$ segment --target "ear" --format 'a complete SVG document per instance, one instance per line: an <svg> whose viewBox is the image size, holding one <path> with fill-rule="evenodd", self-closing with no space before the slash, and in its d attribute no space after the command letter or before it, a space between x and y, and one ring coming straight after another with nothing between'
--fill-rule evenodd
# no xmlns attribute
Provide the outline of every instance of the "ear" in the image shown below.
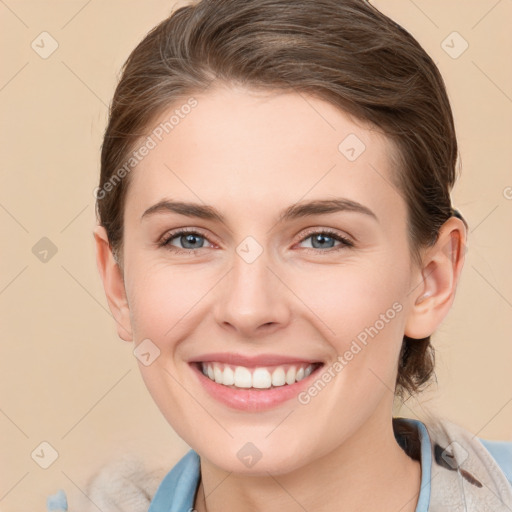
<svg viewBox="0 0 512 512"><path fill-rule="evenodd" d="M125 341L132 341L132 334L129 311L129 307L126 294L122 270L114 258L108 239L106 231L103 226L96 226L93 233L94 234L96 249L96 260L99 272L101 276L109 307L117 326L118 336Z"/></svg>
<svg viewBox="0 0 512 512"><path fill-rule="evenodd" d="M466 228L463 222L455 217L451 217L442 226L436 243L424 251L422 261L422 267L410 293L411 305L404 332L409 338L420 339L430 336L438 327L451 308L455 295L456 288L463 265L466 251Z"/></svg>

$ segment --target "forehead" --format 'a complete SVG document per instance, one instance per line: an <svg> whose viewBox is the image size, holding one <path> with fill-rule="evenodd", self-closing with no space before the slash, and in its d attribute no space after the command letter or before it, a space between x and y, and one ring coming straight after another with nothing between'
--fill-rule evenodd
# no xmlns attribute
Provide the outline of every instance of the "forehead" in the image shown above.
<svg viewBox="0 0 512 512"><path fill-rule="evenodd" d="M220 87L205 94L193 95L193 102L186 98L174 104L155 121L148 131L153 146L131 173L127 199L131 210L141 212L165 196L218 205L236 204L247 210L252 202L269 204L270 199L281 206L298 201L307 195L309 200L327 195L343 196L362 203L372 203L378 208L381 202L397 202L398 191L393 184L391 165L394 146L378 129L352 117L329 103L306 94L293 92L271 93L232 87ZM194 108L182 108L193 103Z"/></svg>

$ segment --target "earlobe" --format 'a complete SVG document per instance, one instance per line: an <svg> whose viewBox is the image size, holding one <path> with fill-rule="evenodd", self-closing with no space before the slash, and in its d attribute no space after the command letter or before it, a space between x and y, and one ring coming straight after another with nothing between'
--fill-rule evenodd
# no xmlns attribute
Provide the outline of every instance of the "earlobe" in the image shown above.
<svg viewBox="0 0 512 512"><path fill-rule="evenodd" d="M455 296L455 292L463 265L466 248L466 229L464 223L458 218L450 217L440 229L437 242L424 252L421 272L409 295L411 301L404 334L411 338L418 339L428 337L436 330L450 310Z"/></svg>
<svg viewBox="0 0 512 512"><path fill-rule="evenodd" d="M105 228L102 226L96 226L93 233L96 247L96 260L99 273L101 277L109 308L116 322L118 336L125 341L132 341L132 335L129 311L129 307L127 299L122 272L112 253Z"/></svg>

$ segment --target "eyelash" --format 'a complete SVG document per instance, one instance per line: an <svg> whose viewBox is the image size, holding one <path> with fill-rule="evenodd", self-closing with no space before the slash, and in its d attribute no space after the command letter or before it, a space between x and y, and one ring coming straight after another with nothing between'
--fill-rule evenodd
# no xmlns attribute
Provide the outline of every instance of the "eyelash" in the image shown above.
<svg viewBox="0 0 512 512"><path fill-rule="evenodd" d="M325 228L327 229L316 230L312 230L308 232L300 239L298 243L303 242L314 235L322 234L323 235L327 235L337 241L341 242L341 245L324 250L315 248L304 248L302 249L316 254L323 253L330 253L339 251L347 248L351 248L355 246L353 242L335 231ZM207 237L195 230L182 229L180 230L168 233L158 242L158 247L164 247L174 253L179 254L195 255L203 248L197 249L183 249L170 245L169 242L174 239L187 234L197 235L209 241Z"/></svg>

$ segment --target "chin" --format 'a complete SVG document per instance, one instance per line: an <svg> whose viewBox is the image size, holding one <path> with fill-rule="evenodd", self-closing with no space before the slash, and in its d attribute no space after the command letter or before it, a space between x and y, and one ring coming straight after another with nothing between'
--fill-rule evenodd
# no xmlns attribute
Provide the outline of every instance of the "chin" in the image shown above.
<svg viewBox="0 0 512 512"><path fill-rule="evenodd" d="M261 449L257 448L257 443L250 442L233 445L225 449L211 450L211 446L207 447L204 451L199 447L195 450L208 461L224 471L242 475L253 476L262 476L286 474L291 472L307 464L309 459L305 459L305 454L298 450L294 446L285 448L287 450L280 449L267 441L267 445Z"/></svg>

